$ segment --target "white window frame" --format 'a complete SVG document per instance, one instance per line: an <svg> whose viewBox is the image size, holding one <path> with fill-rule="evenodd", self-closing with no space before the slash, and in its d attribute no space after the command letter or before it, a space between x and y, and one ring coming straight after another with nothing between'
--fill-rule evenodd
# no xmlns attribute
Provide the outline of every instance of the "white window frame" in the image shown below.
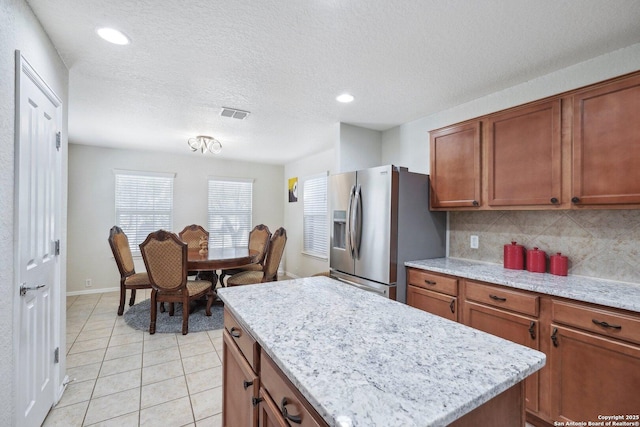
<svg viewBox="0 0 640 427"><path fill-rule="evenodd" d="M328 172L303 177L302 188L303 210L303 245L302 253L306 255L325 260L328 260L329 234L328 207ZM320 227L320 230L309 230L308 227ZM315 182L322 179L325 182ZM321 193L324 188L324 194Z"/></svg>
<svg viewBox="0 0 640 427"><path fill-rule="evenodd" d="M173 194L175 173L170 173L114 169L114 190L115 224L122 229L128 238L131 251L134 256L140 256L139 244L145 240L148 234L161 228L171 231L173 227ZM138 217L143 216L151 217L151 223L143 224ZM122 220L126 214L134 217L133 221L126 222ZM134 183L139 178L137 188L123 186L135 184ZM145 197L142 192L150 193Z"/></svg>
<svg viewBox="0 0 640 427"><path fill-rule="evenodd" d="M213 248L232 247L247 247L249 234L252 228L253 216L252 208L253 200L253 185L254 179L248 178L223 177L217 176L209 176L207 187L207 222L210 239L210 246ZM241 218L235 218L235 225L239 227L235 233L231 233L222 230L221 215L239 216ZM216 203L221 197L229 201L234 197L242 197L245 199L240 201L240 206L230 206L223 203ZM212 183L228 183L230 188L222 188L222 193L217 193L215 187L212 187ZM246 221L242 223L243 215Z"/></svg>

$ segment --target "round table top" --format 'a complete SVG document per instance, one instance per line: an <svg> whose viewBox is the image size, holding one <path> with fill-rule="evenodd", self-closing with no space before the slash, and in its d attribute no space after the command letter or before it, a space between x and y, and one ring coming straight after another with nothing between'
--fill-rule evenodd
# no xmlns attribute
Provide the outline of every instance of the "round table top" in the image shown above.
<svg viewBox="0 0 640 427"><path fill-rule="evenodd" d="M239 267L243 265L256 263L259 255L258 251L240 247L241 248L210 248L205 254L200 254L198 248L188 249L188 254L187 269L190 271L207 271L223 269L230 269Z"/></svg>

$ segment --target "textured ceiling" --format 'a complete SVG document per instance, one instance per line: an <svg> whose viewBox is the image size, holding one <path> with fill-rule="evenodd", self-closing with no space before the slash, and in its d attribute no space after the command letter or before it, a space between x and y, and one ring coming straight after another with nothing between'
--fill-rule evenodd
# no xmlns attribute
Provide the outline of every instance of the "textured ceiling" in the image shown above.
<svg viewBox="0 0 640 427"><path fill-rule="evenodd" d="M169 0L27 0L70 69L69 110L69 138L72 143L186 153L188 137L206 133L223 141L222 158L281 164L332 147L337 137L337 122L345 122L381 131L537 77L605 53L640 42L640 1L634 0L354 0L264 0L256 1L200 0L181 1ZM120 29L133 40L129 46L110 45L96 36L95 27L110 26ZM221 106L251 111L251 115L243 121L219 117ZM338 104L334 98L344 91L356 96L352 104Z"/></svg>

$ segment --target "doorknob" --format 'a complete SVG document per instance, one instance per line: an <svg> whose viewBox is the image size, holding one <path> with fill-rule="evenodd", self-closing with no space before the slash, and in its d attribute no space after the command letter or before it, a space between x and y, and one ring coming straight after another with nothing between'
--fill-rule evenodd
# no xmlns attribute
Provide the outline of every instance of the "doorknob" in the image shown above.
<svg viewBox="0 0 640 427"><path fill-rule="evenodd" d="M31 287L26 286L26 282L23 282L20 286L20 296L22 296L26 295L27 291L36 290L45 287L45 285L44 284Z"/></svg>

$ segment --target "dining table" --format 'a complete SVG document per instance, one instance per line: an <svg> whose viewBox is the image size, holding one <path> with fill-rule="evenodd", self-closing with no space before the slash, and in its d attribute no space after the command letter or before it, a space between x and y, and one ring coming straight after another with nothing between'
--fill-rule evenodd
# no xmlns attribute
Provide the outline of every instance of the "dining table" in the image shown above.
<svg viewBox="0 0 640 427"><path fill-rule="evenodd" d="M247 247L229 247L225 248L211 248L201 253L201 250L197 248L189 248L187 256L187 271L210 272L213 274L212 286L215 292L218 277L217 270L230 269L236 268L241 266L258 262L260 253ZM220 286L224 286L223 282Z"/></svg>

